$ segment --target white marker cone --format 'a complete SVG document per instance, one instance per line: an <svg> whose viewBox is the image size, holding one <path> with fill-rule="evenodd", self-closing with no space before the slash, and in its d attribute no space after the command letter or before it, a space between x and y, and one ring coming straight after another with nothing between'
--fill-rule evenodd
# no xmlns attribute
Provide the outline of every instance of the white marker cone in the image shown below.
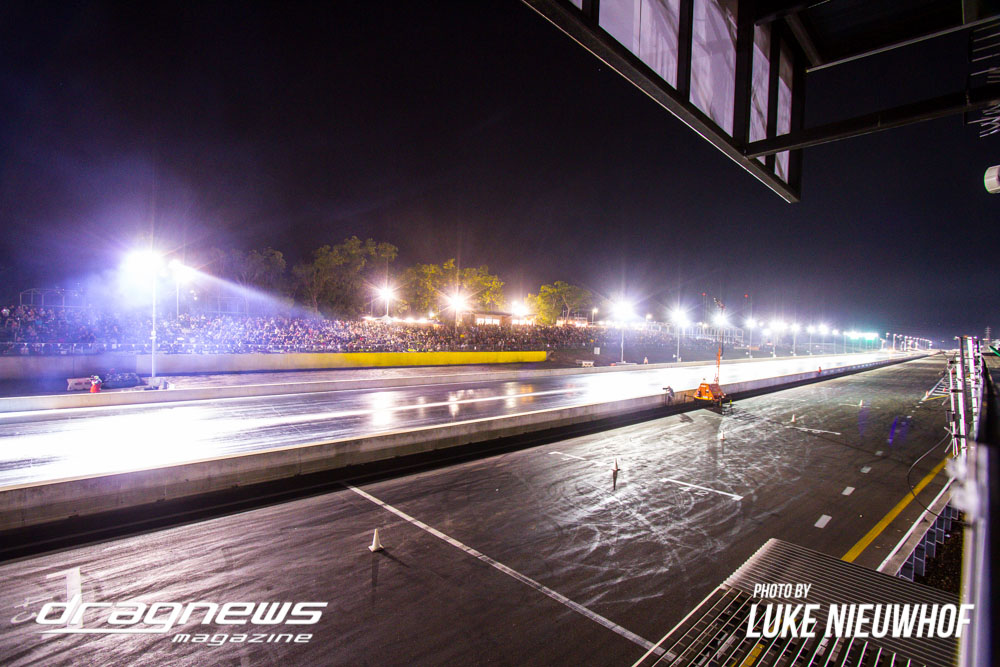
<svg viewBox="0 0 1000 667"><path fill-rule="evenodd" d="M372 544L368 547L370 551L375 552L383 550L383 547L379 539L379 533L377 528L375 528Z"/></svg>
<svg viewBox="0 0 1000 667"><path fill-rule="evenodd" d="M620 471L619 463L617 458L615 458L613 471L616 472Z"/></svg>
<svg viewBox="0 0 1000 667"><path fill-rule="evenodd" d="M859 407L863 407L864 406L864 402L863 399L859 401Z"/></svg>
<svg viewBox="0 0 1000 667"><path fill-rule="evenodd" d="M718 435L718 439L719 441L723 441L725 440L725 436L724 432L720 431Z"/></svg>
<svg viewBox="0 0 1000 667"><path fill-rule="evenodd" d="M793 413L791 420L791 423L795 423L796 421L796 415Z"/></svg>

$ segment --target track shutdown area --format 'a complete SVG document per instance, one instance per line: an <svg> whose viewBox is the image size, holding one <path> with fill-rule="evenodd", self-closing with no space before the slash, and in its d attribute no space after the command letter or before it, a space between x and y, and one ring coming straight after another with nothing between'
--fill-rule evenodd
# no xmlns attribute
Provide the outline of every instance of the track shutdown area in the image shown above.
<svg viewBox="0 0 1000 667"><path fill-rule="evenodd" d="M939 378L945 361L938 356L740 401L729 416L701 410L381 481L356 480L335 491L243 513L0 564L0 664L499 664L631 664L768 538L776 537L841 557L908 493L907 468L943 437L944 414L938 399L922 400ZM180 624L156 635L43 634L34 616L45 602L62 602L77 593L87 602L326 602L320 622L308 627ZM891 523L856 560L875 568L906 529ZM232 634L310 633L308 643L232 643ZM909 483L916 484L943 459L943 444L913 468ZM177 633L228 637L218 645L175 641ZM107 614L98 609L82 614L82 627L96 627ZM940 474L919 495L927 504L944 481ZM911 520L921 509L915 501L899 517ZM368 550L377 527L384 551Z"/></svg>

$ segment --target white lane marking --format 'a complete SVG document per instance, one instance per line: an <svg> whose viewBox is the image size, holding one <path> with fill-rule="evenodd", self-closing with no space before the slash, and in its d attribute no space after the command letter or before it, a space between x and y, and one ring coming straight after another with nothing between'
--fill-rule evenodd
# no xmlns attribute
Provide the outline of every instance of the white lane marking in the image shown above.
<svg viewBox="0 0 1000 667"><path fill-rule="evenodd" d="M837 435L841 435L841 432L836 432L818 429L807 428L803 427L791 426L790 428L806 432L815 433L820 433Z"/></svg>
<svg viewBox="0 0 1000 667"><path fill-rule="evenodd" d="M661 481L664 482L677 484L710 492L726 496L738 501L742 501L743 497L738 495L714 489L669 478L662 478Z"/></svg>
<svg viewBox="0 0 1000 667"><path fill-rule="evenodd" d="M875 456L880 457L883 455L883 450L879 450L875 452Z"/></svg>
<svg viewBox="0 0 1000 667"><path fill-rule="evenodd" d="M352 485L348 485L348 488L364 498L451 545L521 582L627 639L648 650L654 648L654 644L617 624L530 578L422 522L417 519Z"/></svg>
<svg viewBox="0 0 1000 667"><path fill-rule="evenodd" d="M864 474L867 474L869 471L870 473L871 468L870 466L865 466L861 468L860 472Z"/></svg>
<svg viewBox="0 0 1000 667"><path fill-rule="evenodd" d="M681 428L683 428L689 424L686 423L680 423L662 430L666 431L670 431L675 430Z"/></svg>
<svg viewBox="0 0 1000 667"><path fill-rule="evenodd" d="M594 462L579 456L574 455L556 451L554 451L549 454L564 456L591 463L595 463Z"/></svg>
<svg viewBox="0 0 1000 667"><path fill-rule="evenodd" d="M851 495L855 489L855 487L847 486L842 493L842 495L847 496Z"/></svg>
<svg viewBox="0 0 1000 667"><path fill-rule="evenodd" d="M825 515L824 513L814 525L815 527L823 529L829 522L833 518L829 515Z"/></svg>

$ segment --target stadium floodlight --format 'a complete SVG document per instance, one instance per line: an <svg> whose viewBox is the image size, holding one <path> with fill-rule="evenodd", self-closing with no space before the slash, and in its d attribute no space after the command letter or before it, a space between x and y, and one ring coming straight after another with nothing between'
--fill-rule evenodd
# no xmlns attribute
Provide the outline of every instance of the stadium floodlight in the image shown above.
<svg viewBox="0 0 1000 667"><path fill-rule="evenodd" d="M821 323L818 327L818 330L821 335L826 336L829 331L829 327L828 329L827 325Z"/></svg>
<svg viewBox="0 0 1000 667"><path fill-rule="evenodd" d="M137 250L131 252L126 255L122 265L122 269L130 280L137 281L145 283L155 277L162 268L163 264L163 256L152 250Z"/></svg>
<svg viewBox="0 0 1000 667"><path fill-rule="evenodd" d="M816 328L816 327L812 325L808 325L806 328L806 332L811 335L815 333L817 329Z"/></svg>
<svg viewBox="0 0 1000 667"><path fill-rule="evenodd" d="M455 292L457 293L445 296L446 306L454 311L456 325L458 322L462 311L468 310L469 306L468 301L466 296L460 292Z"/></svg>
<svg viewBox="0 0 1000 667"><path fill-rule="evenodd" d="M521 302L515 302L512 306L512 314L519 319L524 319L528 314L528 309L526 305Z"/></svg>
<svg viewBox="0 0 1000 667"><path fill-rule="evenodd" d="M625 301L621 301L613 304L612 313L616 321L620 322L635 319L634 305Z"/></svg>
<svg viewBox="0 0 1000 667"><path fill-rule="evenodd" d="M746 319L744 323L745 328L749 330L753 330L758 323L751 317Z"/></svg>
<svg viewBox="0 0 1000 667"><path fill-rule="evenodd" d="M790 325L790 329L793 333L797 333L799 332L801 328L799 324L795 323L794 323Z"/></svg>

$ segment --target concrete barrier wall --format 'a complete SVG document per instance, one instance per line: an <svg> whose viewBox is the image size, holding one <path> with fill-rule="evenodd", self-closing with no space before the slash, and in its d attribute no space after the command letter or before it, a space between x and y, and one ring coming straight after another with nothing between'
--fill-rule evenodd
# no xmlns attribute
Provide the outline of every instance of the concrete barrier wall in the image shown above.
<svg viewBox="0 0 1000 667"><path fill-rule="evenodd" d="M255 372L365 367L426 366L536 362L545 361L547 353L543 351L502 351L498 352L448 351L442 352L239 354L158 354L156 358L157 374L168 374ZM150 375L150 355L103 353L90 355L14 356L0 356L0 380L28 380L42 378L63 378L93 375L103 373L112 368L122 371Z"/></svg>
<svg viewBox="0 0 1000 667"><path fill-rule="evenodd" d="M137 391L105 392L100 394L74 393L44 396L0 397L0 413L43 410L143 404L292 394L316 392L401 387L434 384L455 384L484 381L528 380L542 377L611 372L626 372L640 368L644 370L705 365L704 361L676 363L608 367L516 370L500 370L488 372L461 372L458 368L454 374L372 379L359 379L277 384L242 385L180 389L165 391ZM723 364L739 364L755 360L733 360ZM898 361L915 357L897 357Z"/></svg>
<svg viewBox="0 0 1000 667"><path fill-rule="evenodd" d="M293 446L205 460L148 470L17 486L0 489L0 530L7 530L89 514L177 499L316 472L518 435L642 411L681 407L694 401L691 391L678 392L671 404L660 394L617 401L538 411L503 417L473 420L364 437ZM778 388L792 384L819 379L819 374L811 372L723 386L730 394ZM900 362L906 359L892 359L822 372L822 377L832 377Z"/></svg>
<svg viewBox="0 0 1000 667"><path fill-rule="evenodd" d="M103 373L112 368L125 372L137 372L137 359L135 354L125 354L105 353L92 355L12 356L0 356L0 380L29 380L43 378L63 378L89 376L98 373Z"/></svg>

